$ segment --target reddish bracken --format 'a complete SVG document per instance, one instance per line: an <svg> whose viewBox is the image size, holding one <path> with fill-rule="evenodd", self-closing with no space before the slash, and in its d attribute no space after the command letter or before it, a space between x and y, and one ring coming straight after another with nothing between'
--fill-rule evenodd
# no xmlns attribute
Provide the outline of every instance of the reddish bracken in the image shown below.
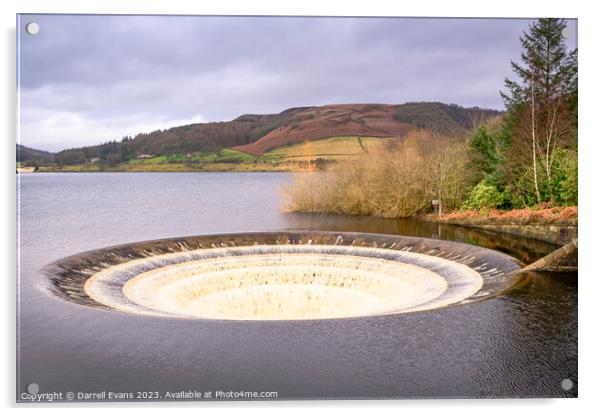
<svg viewBox="0 0 602 416"><path fill-rule="evenodd" d="M551 207L547 204L543 204L534 208L528 208L506 211L495 210L481 211L461 211L445 214L440 218L435 215L429 215L427 219L443 222L465 223L478 224L576 224L578 217L578 206L560 207Z"/></svg>
<svg viewBox="0 0 602 416"><path fill-rule="evenodd" d="M339 136L401 137L406 137L412 129L411 124L401 123L394 118L396 105L366 104L346 104L344 105L333 105L311 108L299 113L294 122L289 125L280 126L254 142L247 144L233 147L233 149L256 156L261 156L266 152L277 147L309 141Z"/></svg>

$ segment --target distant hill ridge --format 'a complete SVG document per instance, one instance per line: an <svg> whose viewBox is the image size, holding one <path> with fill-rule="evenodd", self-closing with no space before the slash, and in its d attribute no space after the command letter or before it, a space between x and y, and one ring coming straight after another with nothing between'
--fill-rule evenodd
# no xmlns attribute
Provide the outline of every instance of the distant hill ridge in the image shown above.
<svg viewBox="0 0 602 416"><path fill-rule="evenodd" d="M30 148L17 143L16 148L16 161L18 162L31 161L29 160L51 161L54 157L54 153L42 150Z"/></svg>
<svg viewBox="0 0 602 416"><path fill-rule="evenodd" d="M418 102L398 105L382 104L342 104L291 108L277 114L245 114L227 122L214 122L185 125L124 138L120 141L111 141L97 145L64 150L53 155L56 161L63 164L77 164L96 158L116 163L143 155L165 155L214 152L224 149L233 149L255 156L260 156L273 149L285 145L339 136L403 137L413 128L425 129L447 136L463 135L482 122L501 113L495 110L476 108L465 108L457 105L434 102ZM26 151L17 152L22 161L39 158L45 160L51 155L41 151L29 152L30 148Z"/></svg>

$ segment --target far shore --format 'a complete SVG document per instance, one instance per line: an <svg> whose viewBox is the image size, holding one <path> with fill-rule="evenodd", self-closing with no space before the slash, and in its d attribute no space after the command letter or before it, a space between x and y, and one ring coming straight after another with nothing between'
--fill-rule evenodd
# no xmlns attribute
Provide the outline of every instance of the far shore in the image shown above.
<svg viewBox="0 0 602 416"><path fill-rule="evenodd" d="M79 172L83 173L94 172L205 172L302 172L308 170L308 166L295 162L290 162L272 163L268 162L246 163L209 162L201 164L167 163L155 164L122 164L114 166L103 166L96 164L72 165L59 166L55 165L35 167L17 167L17 173L39 173L54 172L58 173L65 172Z"/></svg>

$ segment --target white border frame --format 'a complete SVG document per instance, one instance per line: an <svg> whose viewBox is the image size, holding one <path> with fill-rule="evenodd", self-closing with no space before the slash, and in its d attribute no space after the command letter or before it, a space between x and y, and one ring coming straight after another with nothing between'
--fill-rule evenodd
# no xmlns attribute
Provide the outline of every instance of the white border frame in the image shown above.
<svg viewBox="0 0 602 416"><path fill-rule="evenodd" d="M597 103L602 95L599 78L601 66L598 41L602 38L600 16L593 2L572 2L552 0L544 2L527 2L523 0L506 0L502 2L479 2L467 0L406 2L322 0L287 1L269 0L230 0L195 2L188 0L124 0L116 1L90 0L77 2L66 0L5 0L0 3L1 10L3 58L1 62L3 90L0 113L3 131L2 152L2 193L4 197L2 221L3 238L0 250L3 265L4 325L5 335L2 347L5 371L1 380L2 404L8 407L26 407L56 414L82 411L74 406L57 404L48 406L15 405L15 333L16 249L15 151L13 140L16 128L15 59L16 54L15 13L191 14L284 15L407 16L470 17L567 17L579 19L580 106L581 112L579 131L580 165L581 235L579 309L579 399L455 400L345 401L184 403L120 404L118 410L107 404L87 405L85 412L104 413L111 407L110 412L129 413L137 407L146 414L164 414L168 407L179 407L181 412L199 413L194 407L202 407L206 411L217 408L255 414L270 412L313 413L319 409L328 412L343 406L346 413L364 414L374 407L380 412L401 413L418 412L422 414L459 413L463 414L494 415L523 410L538 413L566 415L570 412L587 412L595 407L600 384L599 328L601 281L599 266L595 261L596 237L601 232L599 208L602 199L599 193L601 177L597 164L602 153L602 138L595 123L599 110Z"/></svg>

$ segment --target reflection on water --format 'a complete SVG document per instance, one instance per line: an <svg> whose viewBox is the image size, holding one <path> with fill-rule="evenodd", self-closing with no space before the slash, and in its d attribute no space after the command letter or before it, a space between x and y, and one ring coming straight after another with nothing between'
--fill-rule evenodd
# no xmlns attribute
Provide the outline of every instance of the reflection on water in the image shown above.
<svg viewBox="0 0 602 416"><path fill-rule="evenodd" d="M404 234L468 242L510 253L527 264L554 248L545 243L449 225L437 225L418 221L290 214L280 212L281 187L288 179L287 174L251 173L90 173L82 174L19 174L20 187L19 342L18 393L33 381L40 386L40 392L61 391L140 391L217 390L278 391L281 398L387 397L573 397L577 395L577 274L536 273L528 285L489 300L431 311L388 316L303 322L233 322L178 320L98 310L59 300L41 291L41 267L57 259L88 250L130 242L179 236L266 230L304 229ZM571 378L576 386L568 393L560 388L561 380Z"/></svg>
<svg viewBox="0 0 602 416"><path fill-rule="evenodd" d="M314 230L349 231L407 235L446 240L457 241L477 245L507 253L528 264L555 250L557 247L551 244L531 239L518 238L509 234L497 233L478 229L447 224L439 224L413 219L389 219L369 217L307 214L290 214L289 223L291 229Z"/></svg>

